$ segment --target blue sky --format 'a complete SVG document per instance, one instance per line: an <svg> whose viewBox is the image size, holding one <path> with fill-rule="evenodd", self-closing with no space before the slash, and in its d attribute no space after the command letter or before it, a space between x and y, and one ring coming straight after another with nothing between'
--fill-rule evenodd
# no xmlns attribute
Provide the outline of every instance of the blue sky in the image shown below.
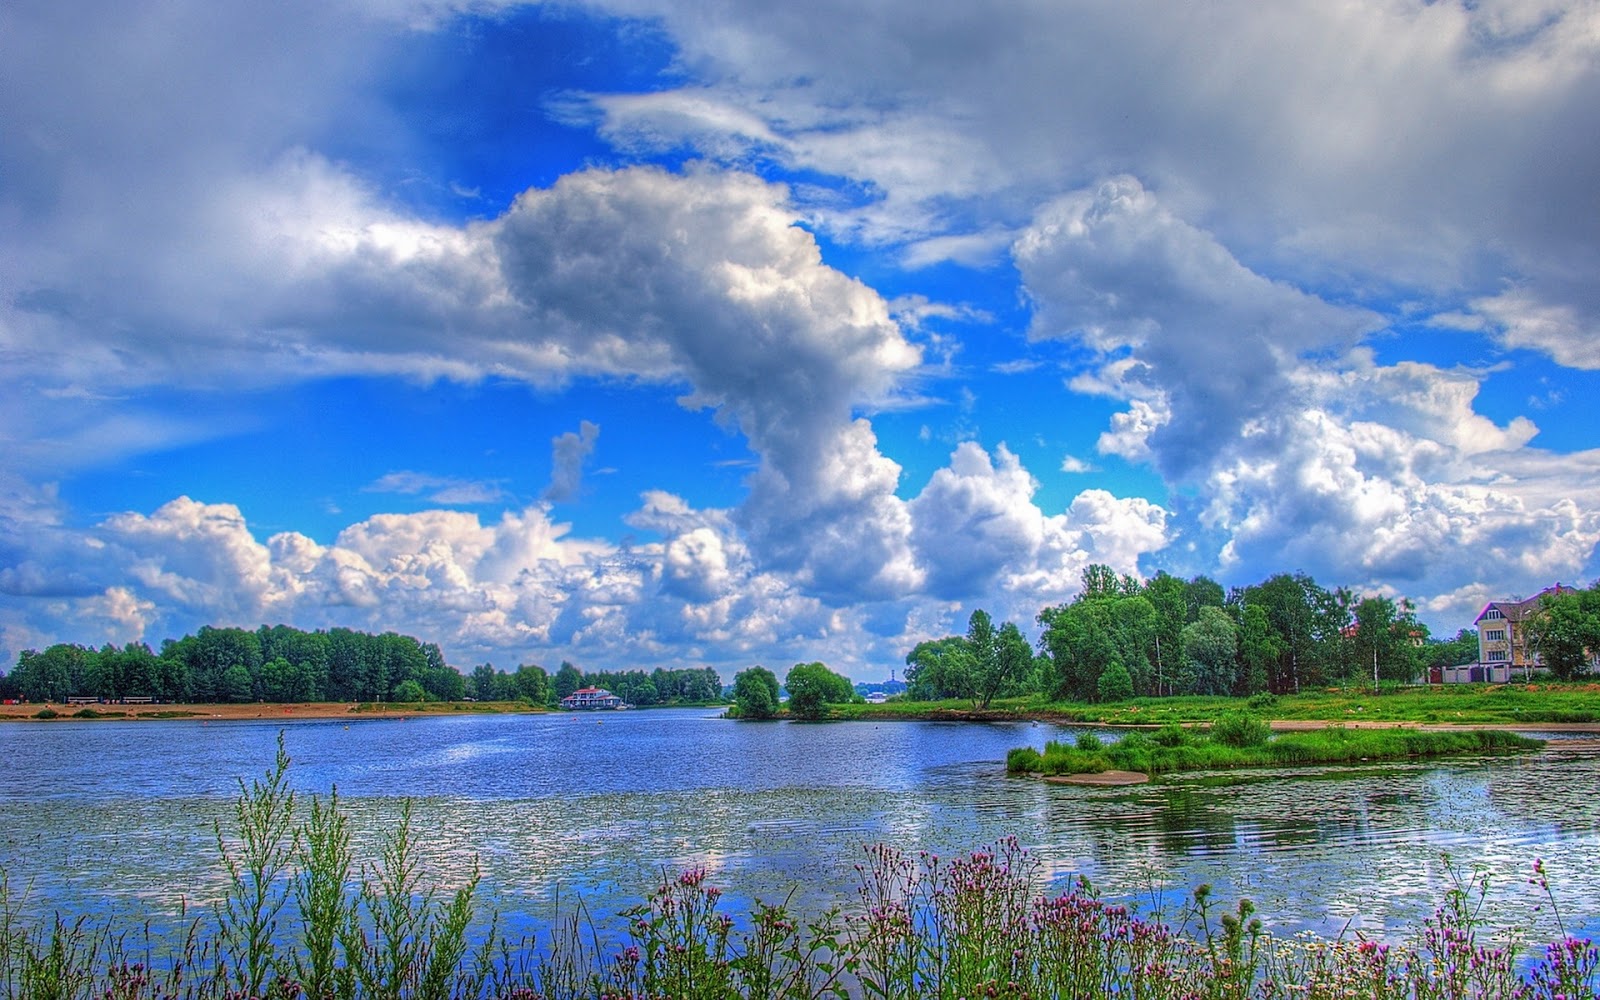
<svg viewBox="0 0 1600 1000"><path fill-rule="evenodd" d="M631 0L556 5L408 0L270 4L21 2L0 9L0 661L55 641L156 643L207 624L394 629L440 643L452 664L742 667L821 659L859 680L884 679L917 641L959 631L974 606L1031 628L1039 608L1072 599L1086 564L1247 584L1287 570L1367 593L1410 597L1436 634L1466 626L1485 601L1600 576L1600 290L1600 3L1482 2L949 4L708 4Z"/></svg>

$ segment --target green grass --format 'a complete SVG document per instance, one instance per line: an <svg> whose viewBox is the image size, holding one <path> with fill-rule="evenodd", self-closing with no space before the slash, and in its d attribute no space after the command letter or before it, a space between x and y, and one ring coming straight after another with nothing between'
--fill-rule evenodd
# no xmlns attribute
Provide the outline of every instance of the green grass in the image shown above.
<svg viewBox="0 0 1600 1000"><path fill-rule="evenodd" d="M1237 712L1222 716L1209 733L1169 725L1152 733L1130 732L1117 743L1106 745L1093 736L1081 736L1074 746L1048 741L1042 753L1026 746L1008 753L1007 772L1064 775L1123 770L1156 775L1188 771L1382 761L1538 749L1544 742L1507 732L1491 730L1434 731L1388 728L1356 729L1338 726L1267 737L1264 725L1247 713Z"/></svg>
<svg viewBox="0 0 1600 1000"><path fill-rule="evenodd" d="M1542 682L1530 685L1385 686L1376 694L1370 687L1315 689L1298 694L1241 698L1218 696L1185 696L1137 699L1105 704L1054 702L1038 695L999 700L982 712L963 699L928 702L897 701L834 707L837 718L907 720L972 719L1001 721L1031 719L1069 723L1145 726L1208 724L1227 713L1247 706L1269 720L1501 725L1522 726L1548 724L1600 722L1600 683L1562 684Z"/></svg>

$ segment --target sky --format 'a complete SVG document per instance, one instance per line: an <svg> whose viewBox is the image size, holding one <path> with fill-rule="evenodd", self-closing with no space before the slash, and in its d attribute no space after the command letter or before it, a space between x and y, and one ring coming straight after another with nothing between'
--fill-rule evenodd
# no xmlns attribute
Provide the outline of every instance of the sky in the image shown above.
<svg viewBox="0 0 1600 1000"><path fill-rule="evenodd" d="M918 641L961 632L974 607L1035 634L1038 610L1073 599L1087 564L1245 585L1288 571L1364 594L1409 598L1436 636L1469 626L1482 604L1600 575L1600 2L1530 0L911 2L348 0L14 0L0 6L0 667L50 643L160 642L208 625L394 630L439 643L452 665L739 669L820 660L857 680L885 680Z"/></svg>

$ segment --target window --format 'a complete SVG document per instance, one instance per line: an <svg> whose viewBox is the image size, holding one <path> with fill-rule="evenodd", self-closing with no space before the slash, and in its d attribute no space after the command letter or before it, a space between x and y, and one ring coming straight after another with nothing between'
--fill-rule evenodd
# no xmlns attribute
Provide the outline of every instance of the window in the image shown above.
<svg viewBox="0 0 1600 1000"><path fill-rule="evenodd" d="M1506 637L1506 631L1501 627L1500 629L1492 629L1486 630L1483 634L1485 641L1504 641Z"/></svg>
<svg viewBox="0 0 1600 1000"><path fill-rule="evenodd" d="M1482 616L1487 620L1498 620L1503 618L1503 614L1497 609L1491 608Z"/></svg>
<svg viewBox="0 0 1600 1000"><path fill-rule="evenodd" d="M1504 661L1508 659L1508 654L1506 650L1491 650L1487 652L1487 661Z"/></svg>

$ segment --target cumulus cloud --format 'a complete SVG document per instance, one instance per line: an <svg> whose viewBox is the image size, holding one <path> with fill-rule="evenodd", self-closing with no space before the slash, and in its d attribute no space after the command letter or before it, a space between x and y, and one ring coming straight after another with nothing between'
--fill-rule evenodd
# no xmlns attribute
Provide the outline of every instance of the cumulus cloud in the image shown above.
<svg viewBox="0 0 1600 1000"><path fill-rule="evenodd" d="M1126 401L1098 440L1100 453L1155 464L1170 480L1198 490L1197 533L1215 539L1225 572L1247 580L1291 566L1355 585L1410 586L1419 594L1449 593L1464 579L1498 578L1534 590L1541 574L1580 574L1600 539L1591 510L1600 493L1580 475L1567 474L1553 494L1535 491L1526 475L1510 473L1519 462L1558 466L1558 458L1528 449L1539 429L1525 416L1498 425L1474 409L1484 373L1405 360L1382 365L1362 342L1378 322L1370 312L1331 304L1286 282L1269 280L1244 266L1215 236L1177 217L1134 178L1117 177L1047 205L1016 244L1017 263L1036 302L1034 336L1072 338L1097 352L1097 367L1071 380L1076 390Z"/></svg>
<svg viewBox="0 0 1600 1000"><path fill-rule="evenodd" d="M1271 281L1245 267L1212 236L1175 216L1134 177L1120 176L1051 202L1018 240L1013 255L1037 307L1030 334L1037 338L1074 337L1105 355L1131 351L1134 363L1120 370L1120 379L1158 395L1165 412L1157 422L1150 402L1126 419L1118 433L1140 432L1162 470L1180 479L1205 461L1218 442L1234 439L1244 425L1281 402L1293 388L1288 376L1303 355L1314 351L1347 348L1378 324L1375 316L1364 311L1332 306L1287 284ZM1132 440L1111 445L1125 455L1138 451Z"/></svg>
<svg viewBox="0 0 1600 1000"><path fill-rule="evenodd" d="M1097 443L1102 457L1154 465L1178 492L1202 490L1196 523L1237 566L1288 551L1335 576L1411 572L1436 594L1463 593L1460 567L1578 567L1594 548L1590 457L1540 453L1531 421L1476 413L1477 373L1375 359L1362 348L1400 297L1453 326L1593 370L1595 343L1600 12L1592 2L1253 4L1231 0L1175 10L1155 1L990 7L820 2L800 17L774 5L598 0L586 7L645 21L674 47L671 84L647 94L565 94L564 123L589 124L624 157L687 151L708 161L683 170L584 168L469 222L407 208L406 187L456 179L384 174L418 139L385 108L386 76L427 33L471 28L482 4L385 3L248 7L12 4L0 11L0 175L0 487L218 435L228 423L163 412L152 398L351 374L433 379L513 378L551 391L590 377L663 385L745 437L757 460L738 508L706 512L652 493L634 519L658 537L633 545L573 540L541 504L487 521L455 510L374 516L325 545L293 531L257 541L236 508L185 499L79 530L64 525L40 486L0 500L0 591L48 611L6 619L7 635L38 636L47 617L73 609L131 633L191 614L243 621L270 615L418 616L475 649L566 642L645 655L808 634L860 649L967 596L1069 593L1087 560L1131 571L1173 538L1179 508L1085 489L1060 513L1038 509L1034 478L1006 448L966 444L910 499L868 415L906 401L908 379L952 374L959 345L918 325L981 317L910 295L894 304L824 260L815 229L915 269L948 262L988 268L1008 245L1033 309L1032 336L1082 342L1095 359L1069 386L1121 402ZM501 503L500 486L400 470L372 485L446 506ZM548 502L569 501L595 438L586 425L557 439ZM785 188L756 175L774 164L788 176L824 179Z"/></svg>
<svg viewBox="0 0 1600 1000"><path fill-rule="evenodd" d="M1122 573L1137 573L1140 559L1166 546L1166 511L1141 498L1122 500L1100 488L1081 492L1062 515L1046 515L1032 500L1038 484L1003 444L992 457L975 443L966 442L957 447L948 467L936 471L926 488L909 504L914 525L912 538L926 570L930 595L951 600L971 599L973 595L1005 593L1015 604L1055 603L1076 590L1083 568L1092 563L1105 563Z"/></svg>

